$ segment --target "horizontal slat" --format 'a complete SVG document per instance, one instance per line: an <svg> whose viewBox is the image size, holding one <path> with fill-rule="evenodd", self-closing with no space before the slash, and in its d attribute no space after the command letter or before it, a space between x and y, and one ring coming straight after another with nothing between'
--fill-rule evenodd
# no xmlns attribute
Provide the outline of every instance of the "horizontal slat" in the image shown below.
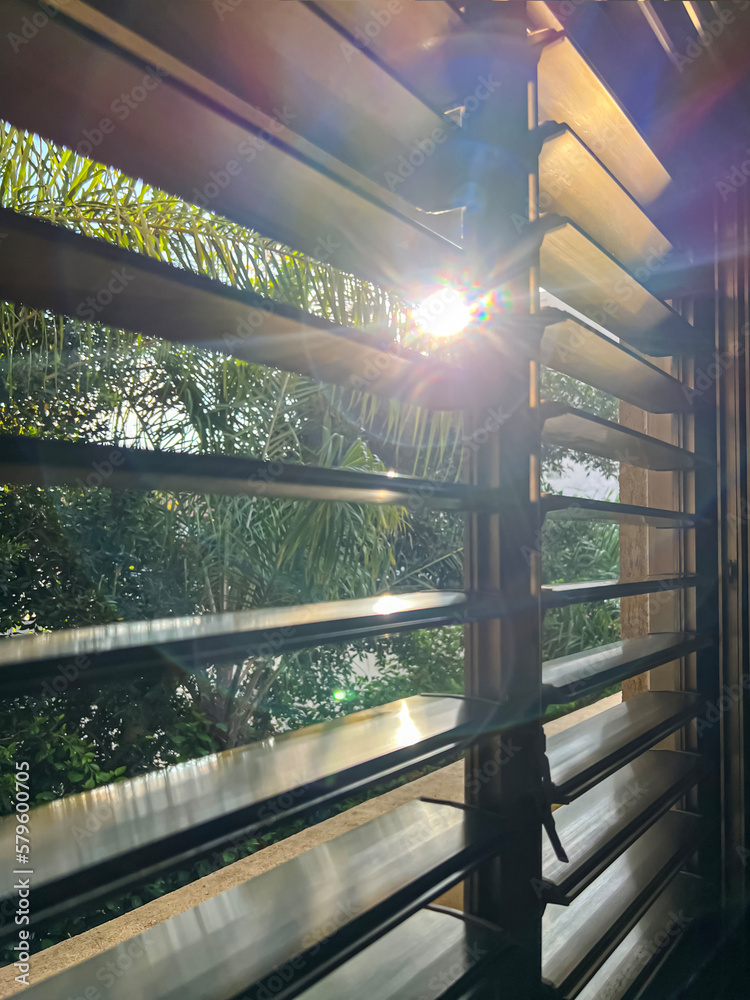
<svg viewBox="0 0 750 1000"><path fill-rule="evenodd" d="M0 436L0 482L46 486L72 485L93 488L102 486L115 489L294 498L303 500L410 505L416 503L427 508L457 511L500 509L499 491L388 474L362 472L354 469L339 469L216 455L196 455L26 437Z"/></svg>
<svg viewBox="0 0 750 1000"><path fill-rule="evenodd" d="M434 289L439 274L450 275L460 259L455 245L438 234L441 217L421 213L381 186L374 195L372 183L343 164L315 160L316 147L297 140L290 129L158 49L136 46L142 55L136 55L127 37L118 31L118 44L97 33L106 18L78 0L68 0L38 35L33 47L22 45L12 58L0 61L0 118L72 149L78 148L109 165L308 254L413 298L421 298L426 285ZM6 0L0 7L0 33L16 33L37 8L24 0ZM131 114L121 95L146 94ZM71 17L97 24L93 32L80 30ZM223 27L231 33L229 18ZM212 8L205 16L218 16Z"/></svg>
<svg viewBox="0 0 750 1000"><path fill-rule="evenodd" d="M405 3L397 9L388 6L389 0L321 0L313 5L342 28L353 45L372 53L415 91L435 105L448 107L467 95L456 90L443 55L442 46L464 28L462 18L447 3L435 0L429 3Z"/></svg>
<svg viewBox="0 0 750 1000"><path fill-rule="evenodd" d="M695 516L674 511L570 496L548 494L541 497L541 509L545 517L557 521L603 521L629 525L635 525L674 529L692 527L695 523Z"/></svg>
<svg viewBox="0 0 750 1000"><path fill-rule="evenodd" d="M0 644L0 693L37 689L46 678L65 676L66 669L76 680L98 680L128 675L143 676L162 670L192 670L214 660L258 654L268 656L331 642L342 642L402 630L460 624L503 613L497 598L450 591L430 591L303 605L112 624L14 637Z"/></svg>
<svg viewBox="0 0 750 1000"><path fill-rule="evenodd" d="M563 37L542 48L538 70L538 99L540 122L551 121L568 124L589 146L609 170L639 203L646 205L655 200L671 181L669 175L614 95L569 38ZM551 27L559 30L563 26L551 12L555 5L536 3L530 13L540 27Z"/></svg>
<svg viewBox="0 0 750 1000"><path fill-rule="evenodd" d="M569 375L647 411L655 413L686 413L692 409L692 389L671 376L629 348L572 317L546 327L541 343L541 360L547 366Z"/></svg>
<svg viewBox="0 0 750 1000"><path fill-rule="evenodd" d="M557 221L551 216L547 218L548 227L543 239L540 257L540 283L544 289L610 332L648 354L658 356L679 355L693 351L697 343L697 332L684 318L650 292L609 255L572 223L564 219Z"/></svg>
<svg viewBox="0 0 750 1000"><path fill-rule="evenodd" d="M456 997L456 990L468 989L477 976L504 976L503 997L522 999L522 994L513 993L508 981L513 976L512 953L504 944L503 935L483 923L462 919L463 914L452 915L442 910L426 909L414 915L301 995L299 1000L349 1000L361 994L372 1000L437 1000L444 996Z"/></svg>
<svg viewBox="0 0 750 1000"><path fill-rule="evenodd" d="M547 748L555 801L562 803L578 797L594 785L679 728L698 713L701 696L686 692L664 692L648 691L581 722L570 728L549 738Z"/></svg>
<svg viewBox="0 0 750 1000"><path fill-rule="evenodd" d="M581 652L547 661L543 665L543 697L545 704L566 704L573 700L584 697L610 685L691 653L704 646L707 640L696 633L684 632L666 632L625 639Z"/></svg>
<svg viewBox="0 0 750 1000"><path fill-rule="evenodd" d="M670 811L648 830L584 892L568 908L552 904L546 907L543 919L543 977L566 999L575 996L628 933L694 851L698 840L699 819L691 814Z"/></svg>
<svg viewBox="0 0 750 1000"><path fill-rule="evenodd" d="M543 424L542 436L546 443L611 459L623 463L638 466L654 471L689 471L695 467L695 457L693 453L600 417L558 403L546 403L541 409Z"/></svg>
<svg viewBox="0 0 750 1000"><path fill-rule="evenodd" d="M696 586L697 578L693 575L671 576L664 575L650 577L632 582L616 580L592 581L545 585L541 588L543 608L561 607L582 603L684 589Z"/></svg>
<svg viewBox="0 0 750 1000"><path fill-rule="evenodd" d="M142 41L125 37L119 25L161 49L265 114L281 120L294 133L381 186L390 186L391 191L404 187L398 169L423 141L438 131L447 139L446 121L382 68L361 44L347 44L338 32L308 4L292 0L283 4L247 0L231 9L231 23L203 0L164 0L157 9L147 0L131 0L125 8L118 0L97 0L93 6L108 18L90 13L79 4L65 4L66 13L148 60L152 56ZM439 182L445 195L436 199L440 208L447 208L455 182L436 168L441 155L432 143L433 154L419 165L419 183L413 189L422 207L434 182Z"/></svg>
<svg viewBox="0 0 750 1000"><path fill-rule="evenodd" d="M683 937L699 910L704 888L704 882L696 875L680 872L669 884L609 958L578 995L576 1000L622 1000L640 995L640 989L663 963Z"/></svg>
<svg viewBox="0 0 750 1000"><path fill-rule="evenodd" d="M429 359L394 342L345 327L260 296L123 249L11 211L0 209L0 280L0 297L26 305L98 322L174 342L185 343L363 391L386 395L441 409L455 408L478 392L476 380L461 370Z"/></svg>
<svg viewBox="0 0 750 1000"><path fill-rule="evenodd" d="M244 840L256 829L283 821L341 798L450 751L499 725L500 713L493 704L448 697L419 696L333 721L76 795L38 807L34 812L35 879L32 893L34 918L57 907L62 899L92 898L125 883L147 878L150 873L235 839ZM0 821L0 840L4 855L11 856L15 827L8 816ZM0 881L0 897L13 896L13 877L9 868Z"/></svg>
<svg viewBox="0 0 750 1000"><path fill-rule="evenodd" d="M463 103L476 87L475 60L468 56L477 52L478 39L446 2L408 3L394 13L383 0L322 0L316 5L349 32L354 45L371 51L413 89L435 105L447 107ZM644 205L654 200L669 183L670 177L614 95L567 37L542 48L539 69L539 121L567 122L636 199ZM528 11L535 25L560 30L563 26L552 12L553 5L531 0ZM473 71L474 84L468 86Z"/></svg>
<svg viewBox="0 0 750 1000"><path fill-rule="evenodd" d="M413 801L329 841L159 924L127 942L27 989L29 1000L48 1000L83 995L85 987L100 980L98 969L116 968L119 955L129 956L127 974L107 983L109 1000L132 1000L135 996L155 1000L228 1000L254 985L253 996L285 998L294 995L416 911L498 849L500 823L496 816L447 804Z"/></svg>
<svg viewBox="0 0 750 1000"><path fill-rule="evenodd" d="M557 859L547 836L543 833L543 876L547 884L545 897L551 902L568 905L645 830L682 797L699 778L700 759L697 755L665 750L650 750L621 769L570 804L555 811L556 828L569 859L568 865Z"/></svg>
<svg viewBox="0 0 750 1000"><path fill-rule="evenodd" d="M647 281L649 276L667 267L673 254L673 247L618 181L575 133L564 125L560 125L543 143L539 159L540 206L543 210L567 217L616 258L640 280Z"/></svg>

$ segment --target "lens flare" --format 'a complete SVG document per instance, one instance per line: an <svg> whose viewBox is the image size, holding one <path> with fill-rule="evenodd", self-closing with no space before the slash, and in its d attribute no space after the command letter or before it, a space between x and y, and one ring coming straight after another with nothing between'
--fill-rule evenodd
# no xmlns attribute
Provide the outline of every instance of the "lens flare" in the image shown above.
<svg viewBox="0 0 750 1000"><path fill-rule="evenodd" d="M449 338L461 332L472 321L472 311L461 292L454 288L445 287L432 294L413 310L413 319L422 332L435 338Z"/></svg>

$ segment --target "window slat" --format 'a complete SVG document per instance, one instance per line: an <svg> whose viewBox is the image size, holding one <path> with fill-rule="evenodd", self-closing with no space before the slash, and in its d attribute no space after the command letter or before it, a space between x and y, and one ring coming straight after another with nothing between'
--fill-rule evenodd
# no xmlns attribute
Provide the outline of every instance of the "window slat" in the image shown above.
<svg viewBox="0 0 750 1000"><path fill-rule="evenodd" d="M625 996L639 996L642 988L671 954L684 937L686 929L692 922L706 893L706 886L700 877L681 871L661 894L652 906L579 994L577 1000L597 1000L604 994L608 1000L624 1000Z"/></svg>
<svg viewBox="0 0 750 1000"><path fill-rule="evenodd" d="M420 298L426 283L434 289L437 275L452 273L461 257L455 244L441 236L442 219L417 210L395 194L344 167L313 159L314 147L298 149L277 136L273 120L171 59L142 60L95 34L78 30L67 16L85 5L75 2L56 15L35 38L33 47L22 46L12 59L0 60L0 118L107 164L181 198L360 277ZM0 32L4 35L16 32L35 8L19 0L6 0L0 7ZM122 97L147 92L147 97L130 112Z"/></svg>
<svg viewBox="0 0 750 1000"><path fill-rule="evenodd" d="M543 608L563 607L575 604L614 599L643 594L662 593L694 587L697 582L696 576L688 574L679 576L667 575L653 576L634 581L610 580L545 585L541 588Z"/></svg>
<svg viewBox="0 0 750 1000"><path fill-rule="evenodd" d="M655 200L671 182L669 175L612 92L569 38L563 37L543 47L538 68L538 97L540 121L553 121L567 124L582 138L637 201L645 205ZM547 14L554 5L544 4Z"/></svg>
<svg viewBox="0 0 750 1000"><path fill-rule="evenodd" d="M543 977L567 1000L575 996L649 908L695 850L699 834L699 819L691 814L670 811L644 834L568 907L552 904L547 907L543 919Z"/></svg>
<svg viewBox="0 0 750 1000"><path fill-rule="evenodd" d="M512 985L514 952L504 944L504 936L483 923L464 921L462 915L427 909L419 912L301 995L299 1000L349 1000L362 994L370 1000L414 1000L418 998L437 1000L444 996L454 998L457 990L470 990L459 994L462 1000L475 996L467 980L475 981L478 974L484 977L503 977L503 996L509 1000L520 1000L524 994L515 994Z"/></svg>
<svg viewBox="0 0 750 1000"><path fill-rule="evenodd" d="M653 750L645 753L593 788L574 802L557 809L554 816L557 831L568 855L569 865L559 862L545 833L543 848L543 877L548 884L546 898L555 903L568 906L612 862L696 783L700 776L700 760L697 755L665 750Z"/></svg>
<svg viewBox="0 0 750 1000"><path fill-rule="evenodd" d="M633 351L626 344L618 342L572 317L546 327L541 343L541 360L547 366L578 379L634 405L653 413L689 413L693 404L693 390Z"/></svg>
<svg viewBox="0 0 750 1000"><path fill-rule="evenodd" d="M569 496L546 494L541 499L541 505L544 516L555 521L602 521L628 525L649 526L658 528L673 529L694 527L696 517L681 512L641 506Z"/></svg>
<svg viewBox="0 0 750 1000"><path fill-rule="evenodd" d="M8 210L0 209L0 284L0 295L9 301L101 323L177 343L187 344L307 376L354 390L385 395L431 408L457 409L482 390L467 373L400 346L385 330L386 338L337 325L328 320L263 297L120 248Z"/></svg>
<svg viewBox="0 0 750 1000"><path fill-rule="evenodd" d="M267 461L243 457L178 453L27 437L0 436L0 482L44 486L75 485L79 487L103 487L116 489L291 498L303 500L408 505L454 511L500 509L501 492L399 475Z"/></svg>
<svg viewBox="0 0 750 1000"><path fill-rule="evenodd" d="M418 696L319 725L97 789L38 807L34 813L35 860L37 871L32 892L34 920L59 908L63 901L91 899L163 869L233 842L243 842L259 829L297 817L452 752L482 734L498 729L502 714L491 704L451 697ZM0 845L12 853L15 828L9 817L0 821ZM14 876L10 874L0 882L0 897L12 897Z"/></svg>
<svg viewBox="0 0 750 1000"><path fill-rule="evenodd" d="M546 704L565 704L575 699L584 697L615 683L694 652L707 644L707 638L691 632L665 632L625 639L581 652L547 661L543 665L543 697Z"/></svg>
<svg viewBox="0 0 750 1000"><path fill-rule="evenodd" d="M685 692L646 691L547 739L547 748L555 801L562 803L570 801L583 794L594 785L682 726L697 714L701 705L699 695Z"/></svg>
<svg viewBox="0 0 750 1000"><path fill-rule="evenodd" d="M564 219L557 221L551 215L545 219L549 227L543 238L540 257L540 283L544 289L610 332L645 353L655 356L681 355L692 352L697 346L697 332L687 321L651 292L574 224Z"/></svg>
<svg viewBox="0 0 750 1000"><path fill-rule="evenodd" d="M545 442L571 450L580 451L615 461L656 471L691 471L695 465L695 455L688 451L595 415L557 403L547 403L540 409L543 422L542 438Z"/></svg>
<svg viewBox="0 0 750 1000"><path fill-rule="evenodd" d="M643 271L646 278L675 263L673 246L602 163L571 129L563 124L544 141L539 157L540 205L543 211L566 216L637 276Z"/></svg>
<svg viewBox="0 0 750 1000"><path fill-rule="evenodd" d="M87 985L100 980L95 974L123 953L132 957L126 975L107 985L110 1000L131 1000L135 995L153 1000L231 998L254 985L257 996L279 995L279 973L284 972L283 987L297 990L312 982L408 917L452 885L496 850L501 822L494 815L447 804L413 801L347 832L155 926L122 945L104 952L28 989L29 1000L81 995Z"/></svg>
<svg viewBox="0 0 750 1000"><path fill-rule="evenodd" d="M60 676L61 667L84 663L86 668L73 670L74 681L66 682L65 687L83 678L100 680L126 676L148 676L161 670L192 670L215 660L256 655L269 656L331 642L343 642L397 631L459 624L505 613L500 598L453 591L425 591L340 601L84 627L15 637L0 645L0 693L37 689L44 679Z"/></svg>

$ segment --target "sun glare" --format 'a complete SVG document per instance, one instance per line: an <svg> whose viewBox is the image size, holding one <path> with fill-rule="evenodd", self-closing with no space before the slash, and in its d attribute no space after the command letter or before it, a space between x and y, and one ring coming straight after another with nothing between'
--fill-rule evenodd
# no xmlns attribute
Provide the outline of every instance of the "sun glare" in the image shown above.
<svg viewBox="0 0 750 1000"><path fill-rule="evenodd" d="M396 613L402 610L407 606L407 602L396 596L387 594L380 597L375 603L372 610L377 614L387 615Z"/></svg>
<svg viewBox="0 0 750 1000"><path fill-rule="evenodd" d="M418 327L423 333L438 338L447 338L457 335L470 323L472 316L471 310L463 295L456 289L448 287L439 290L430 296L414 309L412 315Z"/></svg>

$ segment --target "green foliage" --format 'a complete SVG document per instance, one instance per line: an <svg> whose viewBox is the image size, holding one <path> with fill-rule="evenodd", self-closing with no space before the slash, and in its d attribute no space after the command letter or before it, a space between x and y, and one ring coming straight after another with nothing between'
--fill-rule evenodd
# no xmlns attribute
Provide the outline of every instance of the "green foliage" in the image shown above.
<svg viewBox="0 0 750 1000"><path fill-rule="evenodd" d="M549 519L543 527L543 583L554 583L614 579L619 578L619 534L618 525L604 522L568 522ZM616 640L620 637L619 601L604 601L550 610L545 615L543 633L543 659L551 659L581 651Z"/></svg>
<svg viewBox="0 0 750 1000"><path fill-rule="evenodd" d="M381 334L385 327L396 341L412 344L416 335L404 303L390 292L362 281L152 187L0 121L0 205L48 219L54 223L242 289L249 289L345 325ZM241 399L231 394L234 386L245 392L246 372L256 367L189 347L177 346L75 320L64 321L22 309L8 318L0 315L0 329L5 340L10 395L27 414L58 406L54 398L62 389L61 409L75 432L77 409L87 407L91 393L93 405L108 403L101 411L121 424L117 442L147 441L151 447L197 449L227 454L265 454L262 441L245 442L246 447L231 447L235 421L247 413ZM456 471L450 454L461 428L461 414L433 414L342 389L323 388L309 381L260 368L270 382L282 382L288 403L309 391L340 417L349 442L359 437L363 427L376 428L376 440L388 440L397 470L425 474L438 468ZM50 369L39 380L27 372L23 359L12 358L11 346L36 343ZM222 385L229 397L222 401L204 391L206 379ZM277 393L262 392L257 406L276 405ZM299 437L300 428L289 424L281 436ZM228 343L253 334L228 330ZM115 378L104 378L101 371L114 363ZM185 410L190 418L190 433L185 437ZM323 419L308 424L314 436ZM81 342L82 347L67 344L68 335ZM75 385L77 395L72 404L69 390ZM77 433L103 429L81 426Z"/></svg>
<svg viewBox="0 0 750 1000"><path fill-rule="evenodd" d="M613 579L620 577L619 525L605 522L563 521L548 518L542 528L542 559L543 583L548 584ZM620 636L619 601L605 601L550 610L545 614L543 630L543 659L551 659L575 653L617 640ZM543 368L543 385L545 395L616 422L619 414L618 400L563 374ZM585 454L567 452L547 445L543 457L545 476L562 476L568 459L581 463L592 472L610 478L618 473L617 463Z"/></svg>
<svg viewBox="0 0 750 1000"><path fill-rule="evenodd" d="M376 669L373 676L362 685L354 704L358 708L368 708L421 693L461 694L464 689L463 664L463 626L447 626L439 629L423 630L395 635L388 642L376 643L375 658Z"/></svg>
<svg viewBox="0 0 750 1000"><path fill-rule="evenodd" d="M394 587L401 590L461 589L463 577L463 548L465 527L463 515L450 512L421 509L410 511L403 530L394 538L393 549L394 571Z"/></svg>
<svg viewBox="0 0 750 1000"><path fill-rule="evenodd" d="M561 402L604 418L617 422L619 417L619 403L618 399L562 373L543 367L541 377L542 399ZM542 454L543 476L559 477L564 473L567 463L571 461L582 464L589 470L607 478L616 477L619 465L611 460L583 453L566 450L556 446L544 445Z"/></svg>
<svg viewBox="0 0 750 1000"><path fill-rule="evenodd" d="M393 590L461 587L463 520L457 515L353 504L322 504L246 497L116 493L95 473L77 486L51 489L5 486L0 493L0 632L41 630L362 596ZM75 319L64 318L0 303L0 430L9 433L198 453L236 455L367 471L395 470L453 480L462 426L459 414L432 415L188 346L174 345ZM61 675L40 698L17 699L0 711L0 810L9 811L14 760L30 760L34 804L250 741L259 737L425 692L460 693L463 689L462 628L458 625L290 654L202 664L195 671L128 682L69 684ZM413 336L403 303L397 297L107 168L0 123L0 203L242 289L249 289L361 330L389 329L402 344ZM186 884L301 828L302 822L283 826L104 902L98 909L49 925L44 945L63 939ZM617 529L578 523L557 534L547 525L543 540L547 579L592 579L616 565ZM610 641L618 631L617 608L599 605L549 613L545 623L545 657ZM612 399L546 370L545 392L605 416L614 416ZM563 452L547 449L545 468L556 475L564 468ZM586 458L599 473L611 474L611 464Z"/></svg>
<svg viewBox="0 0 750 1000"><path fill-rule="evenodd" d="M120 779L125 775L125 766L106 771L100 766L95 746L79 732L71 732L63 714L54 714L54 705L48 704L48 713L37 715L29 705L14 704L3 711L3 725L13 736L0 739L0 814L12 813L15 789L15 762L22 760L28 761L34 781L30 788L31 801L35 805L75 792L85 790Z"/></svg>
<svg viewBox="0 0 750 1000"><path fill-rule="evenodd" d="M421 630L364 640L353 644L328 646L296 654L298 669L287 669L274 693L281 701L269 704L269 709L293 728L300 727L423 693L463 693L463 626L446 626L435 630Z"/></svg>
<svg viewBox="0 0 750 1000"><path fill-rule="evenodd" d="M18 760L27 760L31 766L30 790L33 804L45 802L124 777L129 777L182 761L202 757L220 748L210 722L179 685L170 678L153 684L141 681L74 688L53 694L51 686L47 694L39 698L18 698L6 703L0 714L3 736L0 740L0 816L11 811L11 793L15 785L13 763ZM53 685L63 687L61 676L51 679Z"/></svg>

